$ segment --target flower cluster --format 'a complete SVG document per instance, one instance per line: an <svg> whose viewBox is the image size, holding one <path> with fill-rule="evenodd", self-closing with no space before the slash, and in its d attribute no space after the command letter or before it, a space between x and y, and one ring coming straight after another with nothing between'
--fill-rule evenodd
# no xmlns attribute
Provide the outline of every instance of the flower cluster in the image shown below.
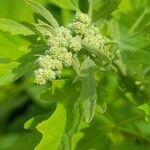
<svg viewBox="0 0 150 150"><path fill-rule="evenodd" d="M73 37L70 30L64 27L60 27L56 29L56 35L54 35L50 32L47 32L45 36L46 36L47 40L47 44L49 48L50 49L46 50L45 54L40 56L36 61L40 67L39 69L35 70L35 83L40 84L42 84L41 85L46 83L46 81L50 81L56 78L56 77L60 77L62 73L63 67L68 67L72 65L72 55L77 52L82 48L81 45L81 39L79 36L75 36Z"/></svg>
<svg viewBox="0 0 150 150"><path fill-rule="evenodd" d="M71 66L72 62L72 53L68 51L69 43L70 39L72 39L72 36L70 32L67 28L61 27L57 29L56 30L56 35L51 34L53 33L48 32L46 33L47 43L50 49L46 50L45 54L40 56L36 61L40 67L39 69L35 70L35 81L37 84L41 84L41 85L46 83L46 81L50 81L56 78L56 77L60 77L64 66L67 67Z"/></svg>
<svg viewBox="0 0 150 150"><path fill-rule="evenodd" d="M40 67L39 69L35 70L35 81L37 84L41 84L41 85L46 83L46 81L50 81L56 78L61 76L63 68L68 67L72 65L72 57L74 53L76 53L82 49L82 42L96 48L101 49L103 46L105 41L103 37L100 33L98 27L91 23L91 19L85 14L81 13L77 13L75 18L73 22L68 26L68 28L62 26L58 28L55 29L56 33L55 35L52 33L48 31L45 35L47 39L47 44L49 48L50 49L46 50L45 54L40 56L36 61Z"/></svg>
<svg viewBox="0 0 150 150"><path fill-rule="evenodd" d="M99 28L95 26L95 25L91 23L91 19L86 15L81 13L77 13L77 14L74 21L70 26L70 28L76 35L80 35L82 38L82 42L84 42L86 44L90 45L92 47L99 49L103 48L105 41L104 37L100 34L99 29Z"/></svg>

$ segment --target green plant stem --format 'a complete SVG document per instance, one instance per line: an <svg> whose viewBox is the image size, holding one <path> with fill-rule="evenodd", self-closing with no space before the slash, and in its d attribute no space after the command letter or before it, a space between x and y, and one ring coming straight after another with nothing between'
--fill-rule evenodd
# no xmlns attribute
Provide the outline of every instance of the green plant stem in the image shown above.
<svg viewBox="0 0 150 150"><path fill-rule="evenodd" d="M145 117L143 116L136 116L134 117L133 117L118 123L116 123L109 125L98 128L97 129L98 131L102 131L109 132L119 128L122 126L134 121L140 120L141 119Z"/></svg>
<svg viewBox="0 0 150 150"><path fill-rule="evenodd" d="M143 116L135 116L137 117L130 118L119 123L115 124L111 126L111 130L112 130L119 127L124 125L130 122L131 122L144 118Z"/></svg>
<svg viewBox="0 0 150 150"><path fill-rule="evenodd" d="M150 139L147 137L142 135L135 131L131 130L127 128L121 127L120 126L118 130L124 132L128 133L141 139L145 139L143 140L150 142Z"/></svg>
<svg viewBox="0 0 150 150"><path fill-rule="evenodd" d="M92 8L93 0L88 0L89 2L89 7L88 14L91 19L92 17Z"/></svg>

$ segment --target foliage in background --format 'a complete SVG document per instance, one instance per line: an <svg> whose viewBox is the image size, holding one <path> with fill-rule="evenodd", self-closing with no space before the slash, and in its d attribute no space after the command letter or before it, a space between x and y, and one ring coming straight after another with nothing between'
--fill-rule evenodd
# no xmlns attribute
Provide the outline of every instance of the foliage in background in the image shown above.
<svg viewBox="0 0 150 150"><path fill-rule="evenodd" d="M60 25L66 25L73 20L76 10L80 9L82 12L90 14L93 21L99 28L102 34L114 41L112 49L118 48L121 54L122 62L116 61L112 64L116 71L105 68L100 68L100 60L94 58L90 55L94 60L88 58L83 61L80 68L81 77L77 77L75 71L71 68L64 70L62 78L48 83L42 86L34 85L33 72L36 68L35 60L37 59L37 54L43 54L47 47L43 39L38 39L42 35L35 29L35 23L40 19L47 22L51 22L51 15L45 14L43 9L31 4L37 12L33 13L31 8L22 0L6 0L0 2L0 74L0 150L42 150L57 149L68 150L72 149L77 150L86 150L90 149L101 150L116 150L123 149L148 150L150 146L150 74L150 39L149 35L150 31L150 24L149 20L150 14L150 2L147 0L57 0L37 0L45 6L56 19ZM98 65L98 70L93 65L93 61ZM82 109L79 105L83 101Z"/></svg>

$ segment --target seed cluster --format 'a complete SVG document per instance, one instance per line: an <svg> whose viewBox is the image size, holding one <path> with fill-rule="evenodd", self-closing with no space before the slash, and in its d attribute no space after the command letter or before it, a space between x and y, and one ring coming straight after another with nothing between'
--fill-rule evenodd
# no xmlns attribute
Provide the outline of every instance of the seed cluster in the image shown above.
<svg viewBox="0 0 150 150"><path fill-rule="evenodd" d="M60 77L62 73L62 71L64 67L68 67L72 65L72 55L76 53L82 49L82 42L96 48L101 49L103 46L105 41L103 37L100 33L98 27L91 23L91 19L87 15L80 12L76 14L76 16L74 20L67 28L62 26L56 29L55 28L56 33L55 35L49 31L48 30L46 34L45 35L47 39L47 44L49 48L49 49L45 51L45 54L40 56L37 60L38 66L39 64L39 69L35 70L35 83L40 84L42 84L41 85L46 83L46 81L50 81L56 79L56 77Z"/></svg>

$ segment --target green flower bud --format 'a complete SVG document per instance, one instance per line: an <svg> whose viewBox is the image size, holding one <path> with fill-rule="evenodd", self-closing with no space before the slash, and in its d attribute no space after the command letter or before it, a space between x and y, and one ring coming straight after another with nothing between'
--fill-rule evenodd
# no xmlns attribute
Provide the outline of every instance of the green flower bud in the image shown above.
<svg viewBox="0 0 150 150"><path fill-rule="evenodd" d="M53 60L52 69L55 70L62 70L63 69L63 65L61 61L56 59Z"/></svg>
<svg viewBox="0 0 150 150"><path fill-rule="evenodd" d="M43 55L41 56L37 59L37 63L38 63L40 67L50 69L52 67L53 59L52 60L51 56L47 55Z"/></svg>
<svg viewBox="0 0 150 150"><path fill-rule="evenodd" d="M81 45L81 37L80 36L76 36L73 38L72 39L70 42L69 47L73 52L77 52L81 50L82 46Z"/></svg>
<svg viewBox="0 0 150 150"><path fill-rule="evenodd" d="M89 25L91 22L91 18L87 15L83 13L79 12L76 13L75 22L80 22L84 24Z"/></svg>
<svg viewBox="0 0 150 150"><path fill-rule="evenodd" d="M72 53L70 52L66 53L63 53L63 63L65 67L68 67L72 65Z"/></svg>
<svg viewBox="0 0 150 150"><path fill-rule="evenodd" d="M86 32L87 25L84 24L80 22L76 22L72 24L71 28L75 34L77 34L84 35Z"/></svg>
<svg viewBox="0 0 150 150"><path fill-rule="evenodd" d="M34 82L38 84L42 85L46 83L46 79L44 77L44 69L40 68L39 69L34 71L35 75L35 81Z"/></svg>
<svg viewBox="0 0 150 150"><path fill-rule="evenodd" d="M45 69L43 75L46 80L50 81L55 79L56 77L56 75L54 71L50 69L49 70Z"/></svg>

